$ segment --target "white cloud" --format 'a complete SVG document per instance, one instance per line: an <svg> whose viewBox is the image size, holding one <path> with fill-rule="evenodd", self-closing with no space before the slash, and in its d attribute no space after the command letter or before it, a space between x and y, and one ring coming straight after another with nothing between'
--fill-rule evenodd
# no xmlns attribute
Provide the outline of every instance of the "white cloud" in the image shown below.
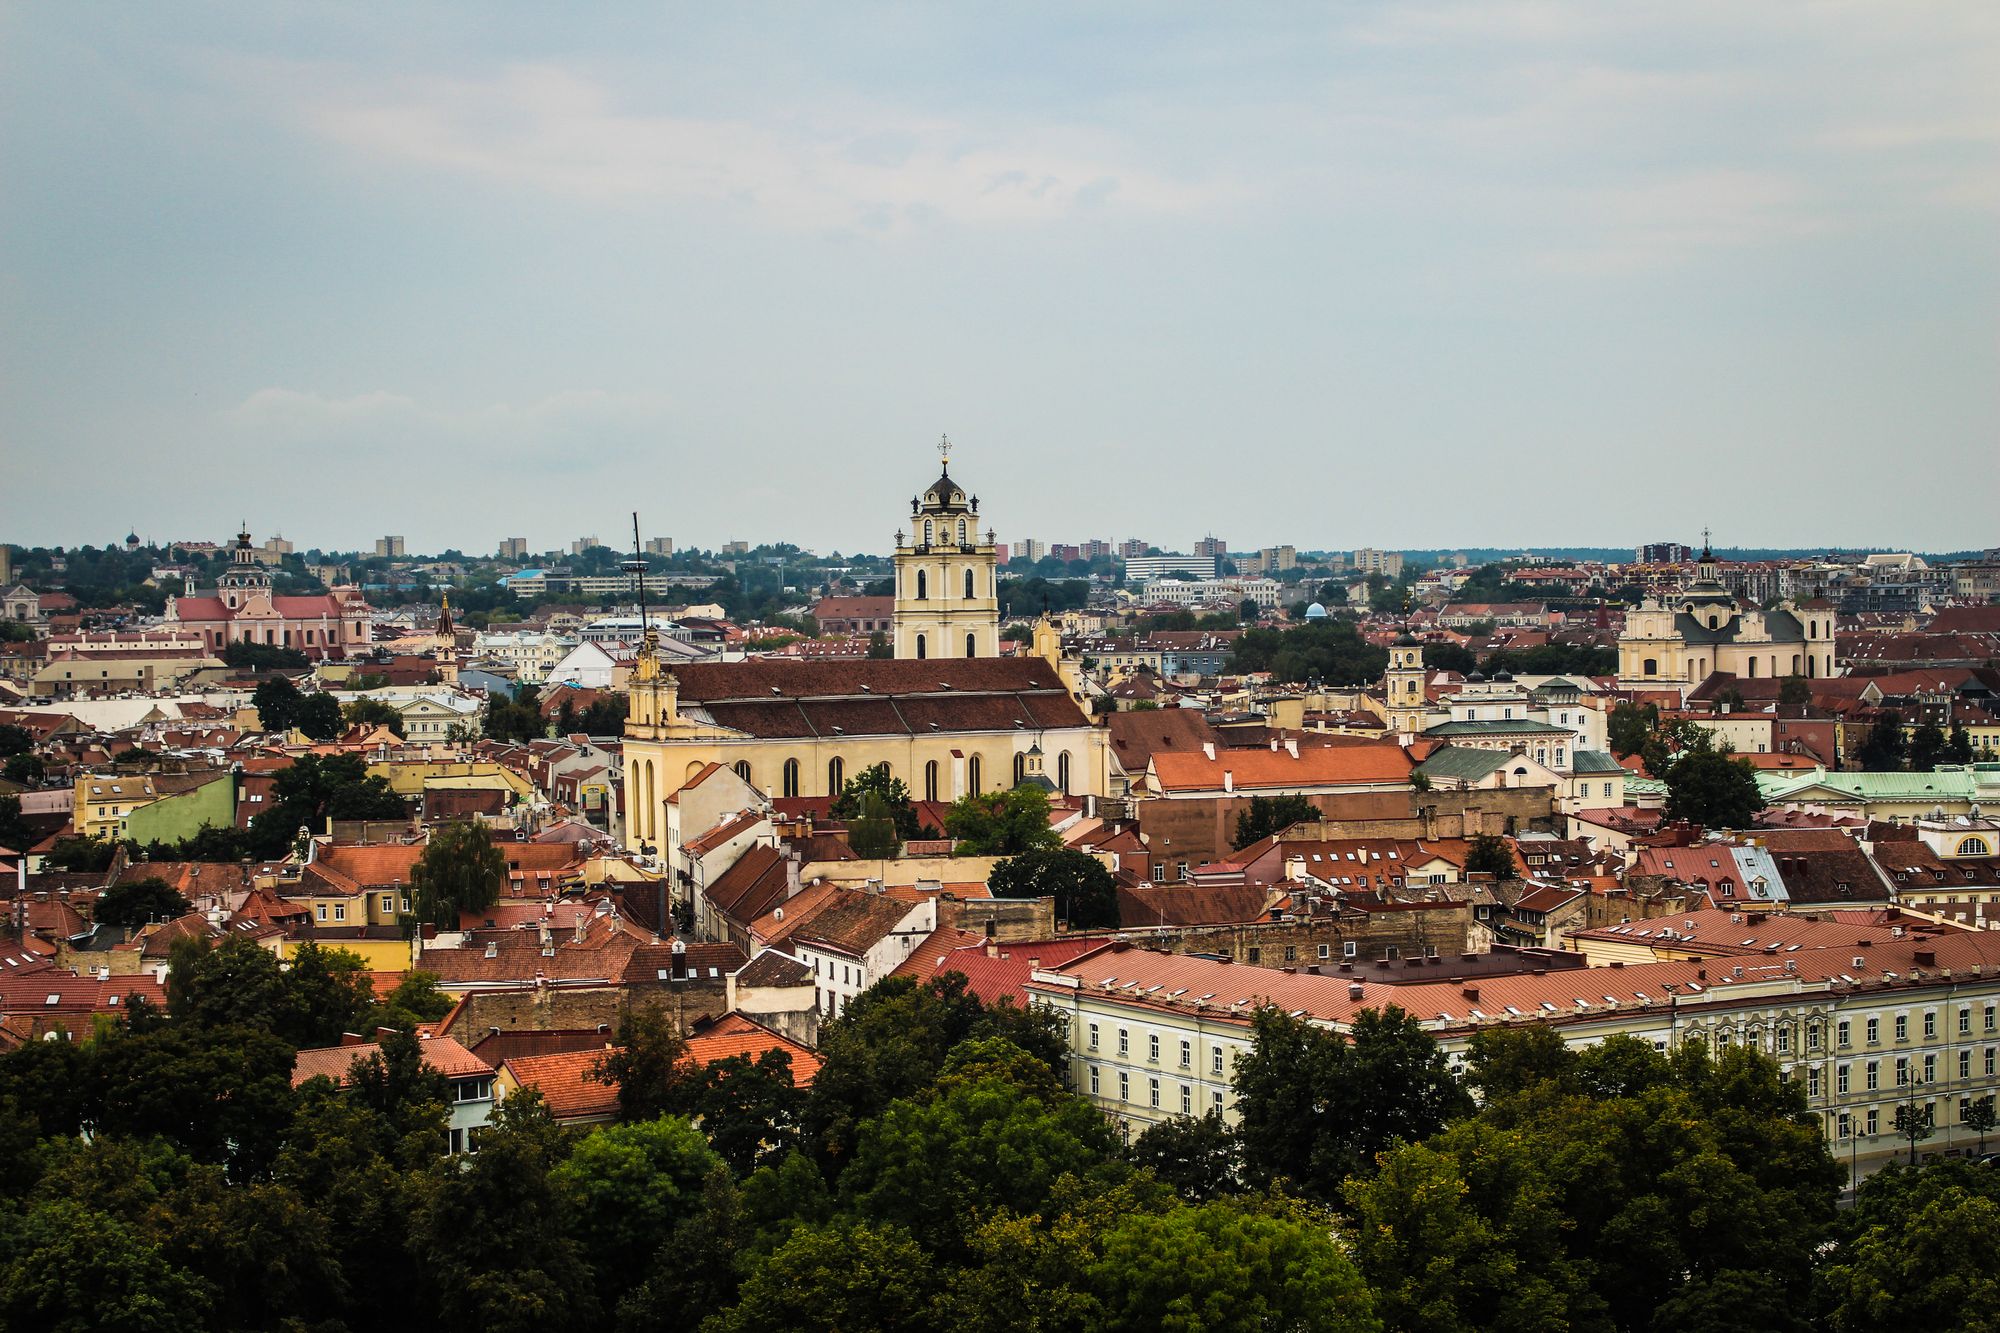
<svg viewBox="0 0 2000 1333"><path fill-rule="evenodd" d="M289 70L279 77L308 79L302 114L311 131L371 158L399 161L595 202L695 199L742 207L788 226L893 228L927 217L977 224L1045 223L1096 207L1165 215L1203 211L1237 193L1229 184L1179 180L1140 165L1110 135L1059 125L980 126L945 118L843 108L812 119L749 120L666 114L624 106L604 82L546 63L507 66L488 78L411 77L385 83L313 66Z"/></svg>

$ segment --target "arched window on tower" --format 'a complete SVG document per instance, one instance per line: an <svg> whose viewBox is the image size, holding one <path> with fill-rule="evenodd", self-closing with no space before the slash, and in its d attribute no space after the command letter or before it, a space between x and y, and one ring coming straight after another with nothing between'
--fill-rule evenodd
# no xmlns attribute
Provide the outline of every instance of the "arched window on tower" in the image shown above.
<svg viewBox="0 0 2000 1333"><path fill-rule="evenodd" d="M965 658L970 659L977 657L976 644L976 634L968 632L965 638Z"/></svg>
<svg viewBox="0 0 2000 1333"><path fill-rule="evenodd" d="M788 758L782 766L781 787L782 795L786 798L797 798L800 794L800 762L795 758Z"/></svg>
<svg viewBox="0 0 2000 1333"><path fill-rule="evenodd" d="M1016 754L1013 759L1013 786L1019 787L1025 779L1025 754Z"/></svg>
<svg viewBox="0 0 2000 1333"><path fill-rule="evenodd" d="M982 764L979 756L973 755L968 758L967 765L967 781L968 791L973 794L978 794L982 789Z"/></svg>
<svg viewBox="0 0 2000 1333"><path fill-rule="evenodd" d="M916 659L921 660L926 659L927 653L926 635L920 633L915 636L915 653Z"/></svg>
<svg viewBox="0 0 2000 1333"><path fill-rule="evenodd" d="M733 764L732 768L736 775L746 783L750 783L752 780L750 763L740 760Z"/></svg>
<svg viewBox="0 0 2000 1333"><path fill-rule="evenodd" d="M960 546L966 544L968 532L966 520L960 518L957 523L957 541Z"/></svg>
<svg viewBox="0 0 2000 1333"><path fill-rule="evenodd" d="M935 802L939 800L939 765L937 761L933 760L926 763L924 773L925 801Z"/></svg>
<svg viewBox="0 0 2000 1333"><path fill-rule="evenodd" d="M1070 789L1070 778L1071 766L1070 755L1066 750L1058 753L1057 766L1057 785L1064 794L1068 794Z"/></svg>
<svg viewBox="0 0 2000 1333"><path fill-rule="evenodd" d="M926 519L924 523L924 543L927 547L932 544L934 539L934 526L932 520Z"/></svg>
<svg viewBox="0 0 2000 1333"><path fill-rule="evenodd" d="M916 581L915 600L927 600L927 572L921 569L916 572Z"/></svg>
<svg viewBox="0 0 2000 1333"><path fill-rule="evenodd" d="M974 572L971 567L967 567L964 572L964 597L969 600L975 598L974 583Z"/></svg>
<svg viewBox="0 0 2000 1333"><path fill-rule="evenodd" d="M828 795L838 797L844 788L844 761L838 757L833 757L828 764Z"/></svg>

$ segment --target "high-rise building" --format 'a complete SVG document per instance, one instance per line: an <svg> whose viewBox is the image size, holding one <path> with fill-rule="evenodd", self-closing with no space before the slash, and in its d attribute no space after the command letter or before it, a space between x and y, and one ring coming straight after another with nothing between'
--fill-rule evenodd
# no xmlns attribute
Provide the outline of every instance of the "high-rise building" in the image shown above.
<svg viewBox="0 0 2000 1333"><path fill-rule="evenodd" d="M603 545L597 536L581 536L571 542L570 551L571 555L583 555L587 550Z"/></svg>
<svg viewBox="0 0 2000 1333"><path fill-rule="evenodd" d="M1096 560L1102 558L1108 558L1111 554L1111 547L1109 542L1099 539L1092 539L1081 544L1081 558L1088 560Z"/></svg>
<svg viewBox="0 0 2000 1333"><path fill-rule="evenodd" d="M1690 562L1694 554L1689 545L1673 542L1657 542L1638 547L1635 552L1636 562L1644 564L1678 564Z"/></svg>
<svg viewBox="0 0 2000 1333"><path fill-rule="evenodd" d="M501 560L514 561L526 561L528 549L525 537L508 537L500 542L498 555Z"/></svg>
<svg viewBox="0 0 2000 1333"><path fill-rule="evenodd" d="M1194 555L1212 557L1218 559L1226 558L1228 551L1227 542L1223 539L1210 535L1199 540L1194 544L1193 551Z"/></svg>
<svg viewBox="0 0 2000 1333"><path fill-rule="evenodd" d="M1362 547L1353 553L1353 568L1363 574L1382 574L1392 578L1399 578L1402 573L1404 561L1400 553Z"/></svg>
<svg viewBox="0 0 2000 1333"><path fill-rule="evenodd" d="M1011 546L1012 559L1031 562L1041 560L1048 552L1046 543L1032 539L1018 540Z"/></svg>
<svg viewBox="0 0 2000 1333"><path fill-rule="evenodd" d="M1150 544L1143 539L1131 538L1118 544L1117 553L1121 559L1128 559L1145 555L1151 548Z"/></svg>
<svg viewBox="0 0 2000 1333"><path fill-rule="evenodd" d="M1157 556L1144 556L1128 558L1125 562L1125 576L1128 583L1139 583L1180 575L1201 580L1214 579L1217 573L1217 560L1213 557L1202 557L1184 554L1168 554Z"/></svg>
<svg viewBox="0 0 2000 1333"><path fill-rule="evenodd" d="M374 548L375 556L382 558L403 558L406 554L405 538L401 536L385 536L377 539Z"/></svg>
<svg viewBox="0 0 2000 1333"><path fill-rule="evenodd" d="M674 540L669 537L657 537L646 540L645 549L647 553L662 556L670 556L674 554Z"/></svg>

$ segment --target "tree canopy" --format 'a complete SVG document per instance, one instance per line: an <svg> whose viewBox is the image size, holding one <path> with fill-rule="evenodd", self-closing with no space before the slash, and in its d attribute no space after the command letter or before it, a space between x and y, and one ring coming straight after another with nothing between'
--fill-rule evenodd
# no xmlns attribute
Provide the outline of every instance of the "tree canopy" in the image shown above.
<svg viewBox="0 0 2000 1333"><path fill-rule="evenodd" d="M996 863L988 878L988 888L996 898L1028 898L1053 897L1056 921L1070 929L1090 929L1117 926L1118 918L1115 880L1096 856L1069 848L1032 849Z"/></svg>
<svg viewBox="0 0 2000 1333"><path fill-rule="evenodd" d="M482 911L496 903L507 876L506 855L494 844L490 830L482 821L452 821L435 828L425 849L413 866L411 884L416 918L444 929L456 929L464 913Z"/></svg>
<svg viewBox="0 0 2000 1333"><path fill-rule="evenodd" d="M1047 792L1038 787L1024 785L1004 791L968 794L955 801L946 814L946 833L957 841L959 856L1015 856L1038 849L1055 849L1061 842L1049 824L1050 804Z"/></svg>

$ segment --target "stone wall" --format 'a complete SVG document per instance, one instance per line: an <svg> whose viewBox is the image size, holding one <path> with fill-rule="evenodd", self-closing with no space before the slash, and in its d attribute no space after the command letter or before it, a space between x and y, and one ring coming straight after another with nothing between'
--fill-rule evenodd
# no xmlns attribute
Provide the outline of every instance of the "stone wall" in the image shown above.
<svg viewBox="0 0 2000 1333"><path fill-rule="evenodd" d="M1401 838L1457 838L1555 827L1556 803L1552 789L1534 788L1457 792L1394 791L1308 796L1325 818L1311 836L1330 838L1386 837ZM1250 808L1249 796L1195 799L1157 799L1134 802L1132 807L1155 860L1167 862L1172 879L1181 860L1196 865L1229 855L1238 816ZM1297 836L1305 836L1309 829L1300 827Z"/></svg>
<svg viewBox="0 0 2000 1333"><path fill-rule="evenodd" d="M1346 942L1355 942L1357 958L1370 961L1387 956L1419 957L1429 950L1452 957L1466 950L1471 927L1470 905L1450 903L1382 912L1346 912L1341 915L1283 921L1104 932L1106 941L1122 937L1137 944L1176 952L1226 955L1237 962L1272 967L1320 962L1319 946L1328 945L1327 961L1340 962Z"/></svg>
<svg viewBox="0 0 2000 1333"><path fill-rule="evenodd" d="M471 993L466 997L465 1009L453 1027L453 1034L470 1046L496 1028L503 1031L544 1030L588 1030L602 1026L614 1032L621 1011L628 999L635 1005L658 1005L674 1018L682 1033L701 1020L726 1012L725 988L721 979L711 983L705 978L698 982L665 983L627 988L606 986L569 988L545 987Z"/></svg>

